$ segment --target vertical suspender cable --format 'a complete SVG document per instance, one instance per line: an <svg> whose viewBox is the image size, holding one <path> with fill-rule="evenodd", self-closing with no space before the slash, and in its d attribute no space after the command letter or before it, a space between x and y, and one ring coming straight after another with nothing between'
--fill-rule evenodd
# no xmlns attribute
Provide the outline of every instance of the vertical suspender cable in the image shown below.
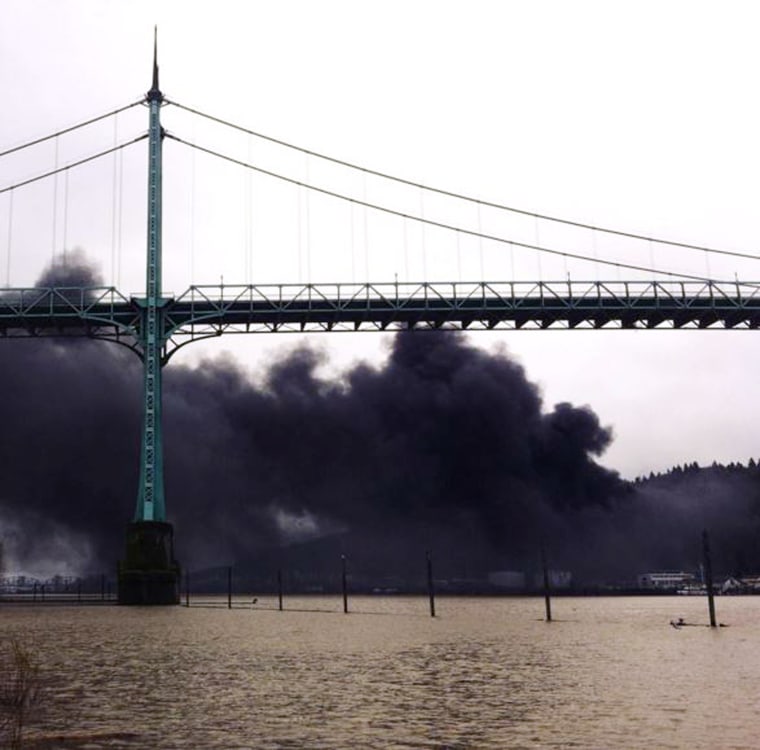
<svg viewBox="0 0 760 750"><path fill-rule="evenodd" d="M258 210L262 193L260 187L261 183L258 174L254 174L253 178L251 194L252 198L251 209L251 233L250 246L249 269L249 284L255 283L257 270L257 259L258 255L257 244L261 236L260 231L264 224L260 220L264 213Z"/></svg>
<svg viewBox="0 0 760 750"><path fill-rule="evenodd" d="M12 243L13 210L14 190L9 190L9 212L8 223L7 246L6 269L6 286L10 288L11 280L11 265Z"/></svg>
<svg viewBox="0 0 760 750"><path fill-rule="evenodd" d="M402 244L394 241L393 246L394 252L394 256L393 269L396 288L398 288L398 282L399 272L401 268L401 262ZM401 226L403 231L403 220Z"/></svg>
<svg viewBox="0 0 760 750"><path fill-rule="evenodd" d="M307 190L305 196L305 222L306 244L307 275L306 282L310 284L312 280L311 267L311 245L310 222L310 191ZM310 184L310 170L309 155L305 154L305 163L306 183Z"/></svg>
<svg viewBox="0 0 760 750"><path fill-rule="evenodd" d="M191 287L195 282L195 213L196 191L196 150L192 149L193 153L191 163L191 194L190 217L190 277ZM195 143L195 121L193 121L191 137Z"/></svg>
<svg viewBox="0 0 760 750"><path fill-rule="evenodd" d="M123 157L124 153L122 148L119 151L119 165L118 170L119 174L118 197L118 215L117 238L117 261L116 284L119 288L121 285L122 248L123 234L122 228L123 226Z"/></svg>
<svg viewBox="0 0 760 750"><path fill-rule="evenodd" d="M405 281L410 282L409 265L408 238L408 221L406 216L404 216L403 219L404 246L405 262Z"/></svg>
<svg viewBox="0 0 760 750"><path fill-rule="evenodd" d="M247 281L247 267L249 231L249 216L250 194L250 187L251 171L246 169L246 173L242 175L243 179L243 201L242 210L243 216L242 239L243 267L243 279ZM249 139L249 147L248 160L251 161L250 154L250 137Z"/></svg>
<svg viewBox="0 0 760 750"><path fill-rule="evenodd" d="M349 201L350 219L350 240L351 262L351 282L356 284L356 275L355 230L355 220L354 203Z"/></svg>
<svg viewBox="0 0 760 750"><path fill-rule="evenodd" d="M539 282L543 282L542 269L542 264L541 253L537 252L538 278ZM539 222L538 217L535 217L535 242L536 246L540 247Z"/></svg>
<svg viewBox="0 0 760 750"><path fill-rule="evenodd" d="M510 280L514 281L515 273L515 260L514 256L515 254L515 250L514 246L510 241L509 248L509 262L510 276Z"/></svg>
<svg viewBox="0 0 760 750"><path fill-rule="evenodd" d="M52 236L51 261L54 262L55 260L57 233L57 209L58 187L58 175L57 171L55 172L53 186L53 207ZM54 140L55 148L55 171L58 170L59 162L59 140L57 136Z"/></svg>
<svg viewBox="0 0 760 750"><path fill-rule="evenodd" d="M456 233L456 241L457 263L457 281L462 281L461 255L461 236L459 230Z"/></svg>
<svg viewBox="0 0 760 750"><path fill-rule="evenodd" d="M563 254L563 268L565 277L569 278L570 276L568 268L568 262L567 255Z"/></svg>
<svg viewBox="0 0 760 750"><path fill-rule="evenodd" d="M485 281L484 255L482 231L482 226L481 203L479 200L476 205L477 207L477 212L478 234L482 235L478 237L480 264L480 271L481 281Z"/></svg>
<svg viewBox="0 0 760 750"><path fill-rule="evenodd" d="M111 209L112 213L111 242L111 284L116 284L116 237L117 215L117 167L118 161L117 152L114 151L112 165L112 196ZM114 116L114 127L113 131L114 139L114 146L118 144L118 116Z"/></svg>
<svg viewBox="0 0 760 750"><path fill-rule="evenodd" d="M253 184L254 174L252 170L247 170L246 197L246 207L245 216L246 222L245 255L244 279L247 284L252 283L252 264L253 242ZM250 134L247 141L248 157L249 162L252 162L252 145Z"/></svg>
<svg viewBox="0 0 760 750"><path fill-rule="evenodd" d="M304 279L303 268L303 239L302 216L303 187L299 185L297 188L297 212L298 222L297 220L298 238L297 248L298 256L298 277L299 283L303 283Z"/></svg>
<svg viewBox="0 0 760 750"><path fill-rule="evenodd" d="M367 209L366 205L363 208L363 235L364 243L365 265L365 278L366 284L370 282L369 248L368 224ZM362 172L362 184L363 200L365 204L367 203L367 197L366 172Z"/></svg>
<svg viewBox="0 0 760 750"><path fill-rule="evenodd" d="M422 244L422 281L428 281L427 266L426 241L426 226L424 221L425 217L424 206L424 193L421 189L419 193L420 215L423 220L421 226L422 236L421 234Z"/></svg>
<svg viewBox="0 0 760 750"><path fill-rule="evenodd" d="M69 190L69 170L66 170L64 174L64 205L63 228L62 256L63 268L66 269L67 261L68 226L68 212Z"/></svg>

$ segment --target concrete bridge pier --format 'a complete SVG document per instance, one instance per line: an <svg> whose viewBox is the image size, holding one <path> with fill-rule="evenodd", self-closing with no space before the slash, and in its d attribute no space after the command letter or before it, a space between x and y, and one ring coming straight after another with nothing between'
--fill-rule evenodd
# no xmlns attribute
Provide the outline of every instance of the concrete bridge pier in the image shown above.
<svg viewBox="0 0 760 750"><path fill-rule="evenodd" d="M120 561L118 568L118 603L125 605L168 605L179 604L180 594L181 568L174 557L173 538L173 528L171 524L163 521L137 521L129 524L127 528L126 553L124 560Z"/></svg>

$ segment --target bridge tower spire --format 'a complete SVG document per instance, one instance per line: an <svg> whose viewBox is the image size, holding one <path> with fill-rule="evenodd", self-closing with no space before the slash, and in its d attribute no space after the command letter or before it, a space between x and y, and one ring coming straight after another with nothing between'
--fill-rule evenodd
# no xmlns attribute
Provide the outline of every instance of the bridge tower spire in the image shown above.
<svg viewBox="0 0 760 750"><path fill-rule="evenodd" d="M157 53L157 32L154 27L154 46L152 84L145 97L149 112L148 218L147 239L146 287L145 297L132 300L140 314L140 335L139 346L143 363L143 422L138 493L134 519L128 527L126 556L119 568L119 602L127 604L169 604L179 602L179 568L173 556L173 528L166 520L163 468L162 407L162 361L166 343L164 313L168 300L162 296L162 260L161 256L162 214L162 151L163 131L160 119L160 110L164 100L159 84Z"/></svg>
<svg viewBox="0 0 760 750"><path fill-rule="evenodd" d="M156 33L154 29L154 50L152 88L145 95L149 108L148 226L147 237L146 297L140 301L142 309L141 346L144 369L143 378L143 424L139 486L135 521L165 521L165 506L163 476L162 406L162 380L161 357L165 342L163 335L161 254L162 224L162 147L163 133L160 120L160 109L163 103L163 95L159 88Z"/></svg>

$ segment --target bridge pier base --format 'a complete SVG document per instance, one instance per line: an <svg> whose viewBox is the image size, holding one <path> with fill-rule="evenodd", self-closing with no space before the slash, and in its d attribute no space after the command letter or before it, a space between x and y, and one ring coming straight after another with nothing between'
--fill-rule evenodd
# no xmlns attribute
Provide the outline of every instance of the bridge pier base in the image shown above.
<svg viewBox="0 0 760 750"><path fill-rule="evenodd" d="M127 528L126 551L125 559L120 562L118 568L118 603L126 605L165 605L180 604L180 566L174 558L173 539L173 527L170 523L155 521L137 521L129 524Z"/></svg>

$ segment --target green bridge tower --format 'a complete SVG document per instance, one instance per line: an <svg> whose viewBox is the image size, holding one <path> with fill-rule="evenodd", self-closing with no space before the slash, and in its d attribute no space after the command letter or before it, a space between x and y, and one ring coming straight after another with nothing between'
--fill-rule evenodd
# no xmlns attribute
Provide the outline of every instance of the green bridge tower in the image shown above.
<svg viewBox="0 0 760 750"><path fill-rule="evenodd" d="M175 604L179 602L180 569L173 555L173 528L166 520L163 473L162 411L162 370L166 345L165 307L169 300L162 297L161 253L162 197L162 146L163 132L160 120L160 111L164 99L159 87L156 38L154 33L153 84L146 96L149 112L148 220L147 249L146 297L131 300L139 311L139 350L143 363L143 422L138 495L134 520L128 525L125 557L118 565L118 596L120 604Z"/></svg>

